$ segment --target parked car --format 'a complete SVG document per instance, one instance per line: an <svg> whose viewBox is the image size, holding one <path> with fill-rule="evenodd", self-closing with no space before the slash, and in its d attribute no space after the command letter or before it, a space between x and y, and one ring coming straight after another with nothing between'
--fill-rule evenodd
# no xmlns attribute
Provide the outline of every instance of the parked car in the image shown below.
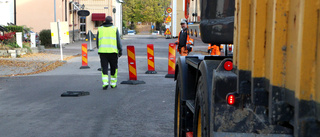
<svg viewBox="0 0 320 137"><path fill-rule="evenodd" d="M160 31L158 30L154 31L153 30L152 35L159 35L160 33Z"/></svg>
<svg viewBox="0 0 320 137"><path fill-rule="evenodd" d="M136 31L134 30L128 30L128 35L135 35L136 33Z"/></svg>

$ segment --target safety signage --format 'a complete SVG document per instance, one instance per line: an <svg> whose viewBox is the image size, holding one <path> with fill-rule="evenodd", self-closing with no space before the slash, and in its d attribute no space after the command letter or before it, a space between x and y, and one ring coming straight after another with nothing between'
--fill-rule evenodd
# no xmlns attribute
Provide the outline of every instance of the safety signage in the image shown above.
<svg viewBox="0 0 320 137"><path fill-rule="evenodd" d="M169 15L166 19L165 23L166 21L166 23L171 22L171 16Z"/></svg>
<svg viewBox="0 0 320 137"><path fill-rule="evenodd" d="M166 11L169 13L173 12L172 11L172 8L168 7Z"/></svg>
<svg viewBox="0 0 320 137"><path fill-rule="evenodd" d="M52 22L50 23L51 31L52 44L59 44L59 40L61 40L61 44L65 43L69 43L69 27L67 22ZM60 39L59 37L60 34Z"/></svg>
<svg viewBox="0 0 320 137"><path fill-rule="evenodd" d="M165 34L166 35L171 35L171 33L169 29L170 28L167 28Z"/></svg>

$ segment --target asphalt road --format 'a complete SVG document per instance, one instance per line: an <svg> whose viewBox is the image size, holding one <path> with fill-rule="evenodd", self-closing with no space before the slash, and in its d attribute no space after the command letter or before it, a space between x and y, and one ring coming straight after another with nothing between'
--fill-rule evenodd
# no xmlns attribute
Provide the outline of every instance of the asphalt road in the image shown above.
<svg viewBox="0 0 320 137"><path fill-rule="evenodd" d="M118 83L118 87L114 89L102 90L101 72L96 70L100 67L99 57L96 50L88 53L88 62L90 69L78 69L81 65L81 57L77 57L70 60L64 65L52 71L28 76L20 76L16 77L0 78L0 137L18 137L22 136L29 137L39 136L44 137L56 137L66 136L77 137L81 136L94 137L98 136L103 137L168 137L173 136L174 116L174 98L175 80L166 77L168 66L168 44L176 39L168 39L158 36L126 36L122 41L124 54L119 60ZM127 81L129 77L126 52L126 45L134 45L136 52L137 70L138 80L146 82L146 84L134 85L119 84L123 81ZM147 44L154 44L155 58L155 68L158 74L144 74L147 69ZM91 95L78 97L59 97L65 91L88 91Z"/></svg>

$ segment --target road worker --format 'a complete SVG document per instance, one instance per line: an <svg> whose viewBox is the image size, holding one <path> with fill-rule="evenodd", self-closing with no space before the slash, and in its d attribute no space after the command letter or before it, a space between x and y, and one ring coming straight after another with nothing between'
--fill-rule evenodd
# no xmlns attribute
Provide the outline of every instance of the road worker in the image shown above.
<svg viewBox="0 0 320 137"><path fill-rule="evenodd" d="M108 64L110 64L110 68L111 73L110 84L111 88L113 88L117 87L117 83L118 63L118 59L122 54L122 45L120 39L119 31L118 31L117 27L113 26L112 20L112 16L107 16L104 23L98 28L97 38L97 42L96 42L98 49L98 53L99 53L102 72L102 74L103 90L107 90L109 83L108 68Z"/></svg>
<svg viewBox="0 0 320 137"><path fill-rule="evenodd" d="M220 48L216 45L209 44L208 47L208 53L211 55L218 55L219 57L220 53L220 51L221 45L223 49L223 46L221 44Z"/></svg>
<svg viewBox="0 0 320 137"><path fill-rule="evenodd" d="M178 51L181 56L186 56L191 52L193 48L192 48L194 44L194 40L190 38L188 33L189 31L187 25L187 20L183 19L182 18L180 25L181 23L181 32L179 32L178 40L174 43L177 45L178 45Z"/></svg>

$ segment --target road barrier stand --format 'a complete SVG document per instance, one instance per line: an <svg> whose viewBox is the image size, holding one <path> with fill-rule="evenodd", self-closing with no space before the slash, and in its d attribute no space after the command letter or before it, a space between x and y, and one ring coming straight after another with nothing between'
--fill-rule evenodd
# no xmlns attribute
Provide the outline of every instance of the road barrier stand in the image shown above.
<svg viewBox="0 0 320 137"><path fill-rule="evenodd" d="M92 47L92 40L96 40L96 38L93 34L91 30L89 30L85 40L88 41L89 39L89 43L90 47L89 45L90 49L89 47L88 51L94 51Z"/></svg>
<svg viewBox="0 0 320 137"><path fill-rule="evenodd" d="M147 46L147 50L148 66L148 71L144 72L147 74L157 74L157 72L155 70L154 55L154 48L153 44L148 44Z"/></svg>
<svg viewBox="0 0 320 137"><path fill-rule="evenodd" d="M87 49L87 44L86 43L82 43L82 67L81 65L80 69L86 69L91 68L88 66L88 62Z"/></svg>
<svg viewBox="0 0 320 137"><path fill-rule="evenodd" d="M134 46L130 45L128 46L127 47L128 62L129 76L129 80L127 81L122 81L121 84L129 84L133 85L140 84L145 84L145 82L143 81L138 81L137 79L136 62L135 54L135 50Z"/></svg>
<svg viewBox="0 0 320 137"><path fill-rule="evenodd" d="M174 78L175 74L175 70L176 54L176 45L173 43L169 43L169 47L168 62L168 74L164 77L167 78Z"/></svg>

